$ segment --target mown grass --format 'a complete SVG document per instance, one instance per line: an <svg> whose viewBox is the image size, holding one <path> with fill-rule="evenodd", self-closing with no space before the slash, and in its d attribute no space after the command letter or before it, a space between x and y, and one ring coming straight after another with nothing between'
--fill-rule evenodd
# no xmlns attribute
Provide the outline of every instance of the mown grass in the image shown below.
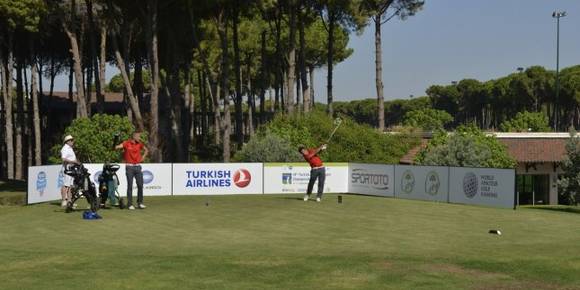
<svg viewBox="0 0 580 290"><path fill-rule="evenodd" d="M328 195L322 203L304 202L297 196L260 195L262 196L170 197L147 198L148 209L132 211L113 209L100 211L103 220L88 221L80 219L82 211L66 214L55 203L30 206L0 207L0 289L434 289L580 289L579 213L529 209L510 210L361 196L343 196L343 204L337 204L335 195ZM503 236L489 235L488 229L501 229Z"/></svg>
<svg viewBox="0 0 580 290"><path fill-rule="evenodd" d="M0 206L5 205L22 205L26 203L26 186L27 186L25 181L0 181Z"/></svg>

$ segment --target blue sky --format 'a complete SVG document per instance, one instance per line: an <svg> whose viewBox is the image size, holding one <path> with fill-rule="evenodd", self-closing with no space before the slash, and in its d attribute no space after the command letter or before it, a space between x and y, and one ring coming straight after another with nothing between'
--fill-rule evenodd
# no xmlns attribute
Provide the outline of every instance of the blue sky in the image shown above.
<svg viewBox="0 0 580 290"><path fill-rule="evenodd" d="M424 9L415 16L403 21L393 19L382 27L383 45L383 78L385 99L407 98L411 95L418 96L425 95L425 91L431 84L448 84L452 81L467 78L487 80L503 76L516 71L517 67L541 65L554 70L556 66L556 21L551 15L554 10L566 10L569 16L560 19L560 67L580 64L580 1L576 0L427 0ZM344 62L336 66L334 88L335 100L350 100L376 97L374 55L374 27L367 27L361 36L351 35L350 47L354 48L354 54ZM326 70L321 70L316 73L315 87L317 100L326 99Z"/></svg>
<svg viewBox="0 0 580 290"><path fill-rule="evenodd" d="M561 19L560 67L580 64L580 0L426 0L425 8L415 16L403 21L395 19L383 26L383 78L385 99L407 98L411 95L422 96L431 84L448 84L452 81L467 78L487 80L515 72L516 68L540 65L555 70L556 38L556 21L550 16L554 10L565 10L569 15ZM355 50L351 57L335 67L334 95L336 101L370 98L376 97L374 58L374 27L367 27L361 36L352 33L349 46ZM315 93L317 101L326 101L326 69L322 68L315 73ZM60 76L56 84L56 90L68 90L67 76ZM107 72L108 78L119 72L115 67L109 67Z"/></svg>

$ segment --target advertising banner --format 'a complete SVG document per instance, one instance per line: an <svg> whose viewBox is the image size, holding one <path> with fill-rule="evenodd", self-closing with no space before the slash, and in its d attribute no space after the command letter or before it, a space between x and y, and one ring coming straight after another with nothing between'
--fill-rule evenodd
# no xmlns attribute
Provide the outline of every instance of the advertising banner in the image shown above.
<svg viewBox="0 0 580 290"><path fill-rule="evenodd" d="M449 186L448 181L448 177L449 171L448 167L432 166L421 166L395 165L395 188L397 198L423 200L444 202L448 201Z"/></svg>
<svg viewBox="0 0 580 290"><path fill-rule="evenodd" d="M270 194L293 193L306 193L308 184L310 177L310 166L306 163L264 163L264 193ZM348 163L325 163L326 175L324 193L344 193L348 192ZM317 183L314 184L313 193L317 193Z"/></svg>
<svg viewBox="0 0 580 290"><path fill-rule="evenodd" d="M241 194L263 194L263 167L262 163L229 163L225 164L217 163L209 163L205 164L173 164L173 195L218 195Z"/></svg>
<svg viewBox="0 0 580 290"><path fill-rule="evenodd" d="M164 196L172 194L172 176L171 178L172 170L172 164L168 163L145 163L141 165L143 176L143 192L144 196ZM126 164L119 163L120 169L116 172L119 180L119 186L117 190L122 197L126 196L127 187L126 168ZM91 174L91 179L97 187L99 183L98 180L103 168L103 164L93 163L95 164L85 164L84 166L88 169ZM135 199L137 195L137 186L135 178L133 181L133 195Z"/></svg>
<svg viewBox="0 0 580 290"><path fill-rule="evenodd" d="M450 167L450 181L449 202L454 203L480 205L508 208L514 208L515 184L515 170L511 169L466 168L460 167Z"/></svg>
<svg viewBox="0 0 580 290"><path fill-rule="evenodd" d="M354 163L349 163L348 193L394 197L394 166L392 165L366 164Z"/></svg>
<svg viewBox="0 0 580 290"><path fill-rule="evenodd" d="M28 167L27 204L31 204L57 200L61 199L60 189L63 182L63 176L61 171L62 165L50 165L48 166L40 166Z"/></svg>

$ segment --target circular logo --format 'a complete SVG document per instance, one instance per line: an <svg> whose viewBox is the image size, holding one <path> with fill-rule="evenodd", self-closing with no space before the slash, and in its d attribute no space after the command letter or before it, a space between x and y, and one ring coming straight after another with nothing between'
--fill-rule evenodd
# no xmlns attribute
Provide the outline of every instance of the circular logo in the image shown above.
<svg viewBox="0 0 580 290"><path fill-rule="evenodd" d="M464 193L468 198L472 198L477 194L478 184L477 177L473 172L469 172L467 173L466 173L463 179L463 187Z"/></svg>
<svg viewBox="0 0 580 290"><path fill-rule="evenodd" d="M148 184L152 182L153 182L154 178L154 174L150 171L149 170L145 170L141 173L143 173L143 182L144 184Z"/></svg>
<svg viewBox="0 0 580 290"><path fill-rule="evenodd" d="M102 171L98 171L94 174L94 178L93 178L95 183L99 183L99 179L102 173Z"/></svg>
<svg viewBox="0 0 580 290"><path fill-rule="evenodd" d="M61 170L59 173L57 181L57 188L61 188L64 184L64 172Z"/></svg>
<svg viewBox="0 0 580 290"><path fill-rule="evenodd" d="M408 170L403 173L401 181L401 187L403 192L407 193L407 194L412 192L414 188L415 184L415 179L413 173L409 170Z"/></svg>
<svg viewBox="0 0 580 290"><path fill-rule="evenodd" d="M438 174L434 171L430 171L427 175L425 181L425 192L431 195L435 195L437 194L440 187L440 180Z"/></svg>
<svg viewBox="0 0 580 290"><path fill-rule="evenodd" d="M249 171L245 169L239 169L234 173L233 180L235 185L240 188L244 188L248 186L250 184L251 180L251 175Z"/></svg>
<svg viewBox="0 0 580 290"><path fill-rule="evenodd" d="M42 196L47 185L46 173L44 171L40 171L37 176L37 179L36 184L37 190L41 196Z"/></svg>

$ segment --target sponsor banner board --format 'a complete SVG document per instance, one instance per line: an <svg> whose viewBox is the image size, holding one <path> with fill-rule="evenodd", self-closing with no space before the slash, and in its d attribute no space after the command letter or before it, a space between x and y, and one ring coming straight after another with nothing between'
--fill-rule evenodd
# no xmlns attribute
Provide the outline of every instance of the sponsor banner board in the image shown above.
<svg viewBox="0 0 580 290"><path fill-rule="evenodd" d="M172 194L172 163L145 163L141 164L143 176L143 192L144 196L164 196ZM126 168L126 164L119 163L120 167L116 173L119 180L118 192L121 197L126 197L127 187ZM103 164L95 163L91 164L84 164L91 174L91 181L93 181L98 188L99 181L98 180L103 168ZM133 197L137 198L137 186L135 178L133 181Z"/></svg>
<svg viewBox="0 0 580 290"><path fill-rule="evenodd" d="M394 197L394 166L392 165L369 164L353 163L349 163L348 193L382 196Z"/></svg>
<svg viewBox="0 0 580 290"><path fill-rule="evenodd" d="M57 200L61 199L60 189L63 182L63 178L62 165L50 165L46 166L38 166L28 167L27 201L27 204L31 204Z"/></svg>
<svg viewBox="0 0 580 290"><path fill-rule="evenodd" d="M264 193L270 194L291 193L306 193L308 184L310 177L310 166L306 163L264 163ZM325 163L326 177L324 191L326 193L344 193L348 192L348 173L349 163ZM316 182L313 188L313 194L317 193L318 183Z"/></svg>
<svg viewBox="0 0 580 290"><path fill-rule="evenodd" d="M449 168L440 166L421 166L395 165L395 189L397 198L423 200L446 202L448 201L449 186L448 181Z"/></svg>
<svg viewBox="0 0 580 290"><path fill-rule="evenodd" d="M470 168L458 167L450 167L450 179L449 202L454 203L491 206L494 207L513 208L515 199L515 170L511 169Z"/></svg>
<svg viewBox="0 0 580 290"><path fill-rule="evenodd" d="M224 164L220 163L211 164L213 163L200 164L173 164L173 195L218 195L241 194L263 194L263 167L262 163L228 163Z"/></svg>

